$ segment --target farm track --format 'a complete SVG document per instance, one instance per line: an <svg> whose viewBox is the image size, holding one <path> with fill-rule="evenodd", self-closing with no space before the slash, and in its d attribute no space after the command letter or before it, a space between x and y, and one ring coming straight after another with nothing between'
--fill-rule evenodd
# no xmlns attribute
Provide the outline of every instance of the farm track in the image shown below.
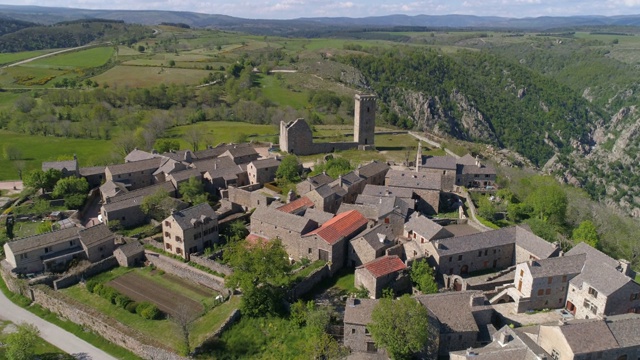
<svg viewBox="0 0 640 360"><path fill-rule="evenodd" d="M68 52L76 51L82 49L103 45L110 44L108 43L104 43L102 44L95 44L85 45L78 47L57 51L50 53L23 60L7 65L0 67L2 69L17 66L37 60L48 57Z"/></svg>
<svg viewBox="0 0 640 360"><path fill-rule="evenodd" d="M156 304L160 310L169 315L174 315L177 310L184 305L194 316L202 312L204 309L200 303L173 291L165 288L134 273L129 273L108 282L107 284L120 292L138 302L146 301Z"/></svg>

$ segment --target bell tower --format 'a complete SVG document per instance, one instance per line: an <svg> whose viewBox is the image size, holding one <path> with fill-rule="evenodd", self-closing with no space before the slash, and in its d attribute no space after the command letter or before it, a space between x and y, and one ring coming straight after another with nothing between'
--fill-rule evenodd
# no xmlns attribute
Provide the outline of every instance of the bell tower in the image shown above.
<svg viewBox="0 0 640 360"><path fill-rule="evenodd" d="M376 103L376 95L366 95L356 94L355 97L354 122L354 141L360 145L370 146L374 146L375 121Z"/></svg>

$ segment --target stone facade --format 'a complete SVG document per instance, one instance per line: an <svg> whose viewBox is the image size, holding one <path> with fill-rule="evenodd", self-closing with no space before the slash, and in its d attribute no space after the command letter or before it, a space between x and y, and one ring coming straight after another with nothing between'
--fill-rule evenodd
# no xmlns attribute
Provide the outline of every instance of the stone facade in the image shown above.
<svg viewBox="0 0 640 360"><path fill-rule="evenodd" d="M373 95L365 95L355 94L354 125L354 141L360 145L370 146L374 146L375 123L376 103L376 97Z"/></svg>
<svg viewBox="0 0 640 360"><path fill-rule="evenodd" d="M208 203L203 203L174 213L162 222L162 227L165 251L167 251L182 257L187 260L191 259L189 254L202 252L205 248L210 247L219 242L218 220L217 215Z"/></svg>
<svg viewBox="0 0 640 360"><path fill-rule="evenodd" d="M225 288L224 279L202 271L188 265L157 253L146 250L145 254L148 261L158 268L166 272L191 281L217 291L224 295L225 297L229 295L229 290Z"/></svg>
<svg viewBox="0 0 640 360"><path fill-rule="evenodd" d="M368 290L370 298L377 299L381 297L384 289L389 288L393 290L397 293L403 292L411 288L411 282L408 274L406 270L407 268L399 257L391 255L379 258L356 268L355 272L354 285L357 288L363 287Z"/></svg>
<svg viewBox="0 0 640 360"><path fill-rule="evenodd" d="M233 186L221 191L222 198L240 206L247 210L261 206L267 206L277 199L262 190L262 184L255 184L237 188Z"/></svg>
<svg viewBox="0 0 640 360"><path fill-rule="evenodd" d="M247 173L251 184L264 184L275 180L277 170L280 164L279 160L274 158L265 159L257 160L250 162L247 166Z"/></svg>

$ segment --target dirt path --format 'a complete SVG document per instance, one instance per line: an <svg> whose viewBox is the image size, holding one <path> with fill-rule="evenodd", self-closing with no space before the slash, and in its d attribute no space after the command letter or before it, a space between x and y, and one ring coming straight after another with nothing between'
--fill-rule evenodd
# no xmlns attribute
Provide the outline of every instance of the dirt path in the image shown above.
<svg viewBox="0 0 640 360"><path fill-rule="evenodd" d="M1 67L0 68L1 69L17 66L34 61L40 59L56 55L67 52L75 51L84 48L98 46L95 44L91 44L89 45L85 45L78 47L67 49L61 50L46 54L31 58L27 59ZM105 45L103 44L97 44L100 45ZM107 44L109 43L104 43Z"/></svg>

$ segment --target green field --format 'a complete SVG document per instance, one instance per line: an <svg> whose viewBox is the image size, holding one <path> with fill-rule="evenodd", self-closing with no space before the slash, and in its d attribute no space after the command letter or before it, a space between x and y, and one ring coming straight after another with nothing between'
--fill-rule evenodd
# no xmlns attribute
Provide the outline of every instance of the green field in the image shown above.
<svg viewBox="0 0 640 360"><path fill-rule="evenodd" d="M35 345L34 350L39 359L48 359L69 360L74 358L47 342L39 338ZM4 342L9 335L10 331L15 331L14 326L11 322L5 321L0 321L0 342ZM0 358L6 358L4 349L0 346Z"/></svg>
<svg viewBox="0 0 640 360"><path fill-rule="evenodd" d="M11 63L31 58L45 54L55 51L53 50L40 50L36 51L29 51L14 53L4 53L0 54L0 65L5 64Z"/></svg>
<svg viewBox="0 0 640 360"><path fill-rule="evenodd" d="M303 109L308 102L308 92L296 91L287 88L285 84L286 82L286 78L293 74L282 73L277 76L275 75L262 75L259 80L260 82L262 93L271 101L280 106L289 106L296 109Z"/></svg>
<svg viewBox="0 0 640 360"><path fill-rule="evenodd" d="M186 85L198 85L209 73L209 71L203 70L169 68L130 66L117 66L91 79L102 84L107 84L111 86L127 87L148 87L157 85L161 83L185 84Z"/></svg>
<svg viewBox="0 0 640 360"><path fill-rule="evenodd" d="M197 124L181 126L170 129L167 133L167 138L174 138L180 141L182 148L186 149L190 147L188 143L182 139L183 135L191 128L195 127L203 134L205 139L208 139L207 144L214 146L221 143L225 143L238 142L240 136L246 136L248 141L252 140L263 141L271 141L272 137L277 137L279 130L275 125L260 125L243 122L221 121L216 121L212 122L202 122ZM203 149L204 143L201 147Z"/></svg>
<svg viewBox="0 0 640 360"><path fill-rule="evenodd" d="M26 166L25 171L32 169L41 168L42 161L54 161L60 159L71 159L75 153L77 155L81 166L85 166L98 163L111 153L111 142L103 140L74 139L46 136L33 136L25 134L19 134L3 130L0 130L0 144L11 144L21 151ZM18 179L18 174L15 164L3 157L0 160L0 180L11 180Z"/></svg>
<svg viewBox="0 0 640 360"><path fill-rule="evenodd" d="M48 57L31 62L21 66L34 67L50 67L67 69L80 68L88 68L101 66L108 62L114 53L114 49L111 47L98 47L85 50L70 52Z"/></svg>
<svg viewBox="0 0 640 360"><path fill-rule="evenodd" d="M175 350L179 350L182 346L180 333L176 325L170 319L156 320L146 320L139 316L112 304L107 300L95 294L89 293L84 286L78 285L62 290L63 293L84 304L96 309L102 313L147 336L158 340ZM190 333L190 341L193 346L201 344L211 332L218 328L221 324L239 304L240 297L233 297L228 301L210 310L203 316L199 317L192 325ZM134 271L146 278L181 294L210 306L214 299L205 298L194 292L190 291L188 287L182 287L177 284L166 279L167 275L157 272L151 273L148 268L125 269L119 268L93 278L105 282L129 272Z"/></svg>

